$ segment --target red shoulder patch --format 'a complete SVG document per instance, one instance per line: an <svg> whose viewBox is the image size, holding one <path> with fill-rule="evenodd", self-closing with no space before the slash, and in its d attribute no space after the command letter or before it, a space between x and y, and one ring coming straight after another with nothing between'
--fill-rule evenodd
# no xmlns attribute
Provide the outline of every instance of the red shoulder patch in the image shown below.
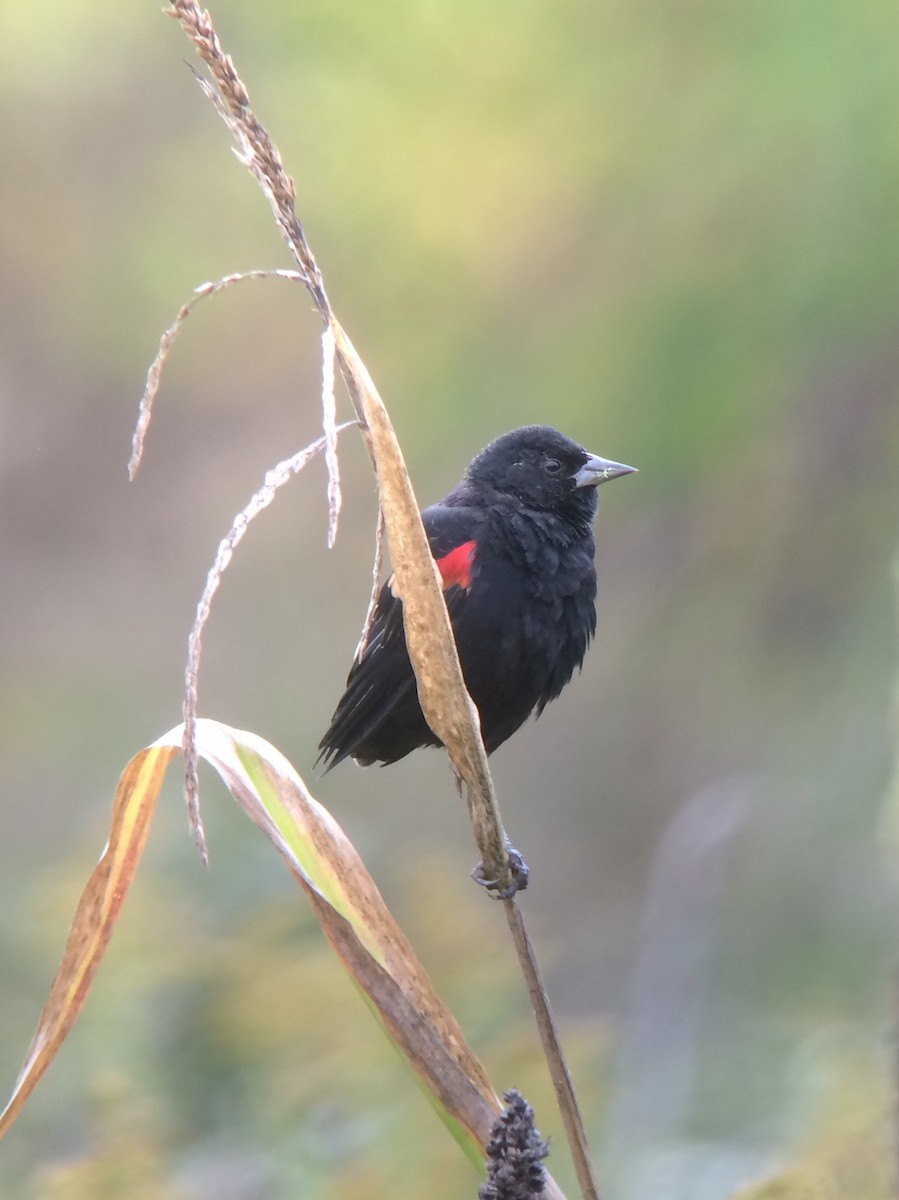
<svg viewBox="0 0 899 1200"><path fill-rule="evenodd" d="M444 556L437 559L436 563L442 577L444 588L457 585L467 590L471 585L471 567L477 544L474 539L461 544Z"/></svg>

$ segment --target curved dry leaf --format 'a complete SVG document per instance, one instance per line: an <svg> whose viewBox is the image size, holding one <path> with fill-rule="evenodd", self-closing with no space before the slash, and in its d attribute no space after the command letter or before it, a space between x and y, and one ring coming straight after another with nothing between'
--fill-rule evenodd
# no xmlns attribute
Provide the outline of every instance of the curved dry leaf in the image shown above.
<svg viewBox="0 0 899 1200"><path fill-rule="evenodd" d="M139 862L165 771L178 747L156 744L133 756L121 775L114 799L109 840L78 902L61 965L53 982L36 1031L11 1098L0 1116L0 1138L7 1131L59 1048L84 1003Z"/></svg>
<svg viewBox="0 0 899 1200"><path fill-rule="evenodd" d="M173 322L162 335L154 358L148 369L143 393L140 401L138 417L132 440L132 453L127 468L129 480L134 481L141 463L146 438L152 417L153 405L160 386L163 365L182 326L198 302L233 285L250 279L279 278L294 282L304 282L304 276L298 272L281 269L266 270L259 269L232 273L214 282L206 282L196 287L192 299L183 304Z"/></svg>
<svg viewBox="0 0 899 1200"><path fill-rule="evenodd" d="M496 880L503 891L511 882L508 847L480 732L479 716L465 686L437 568L429 548L418 505L390 419L369 374L344 330L332 315L330 322L340 363L355 405L364 417L377 475L380 502L384 515L396 588L402 599L407 648L414 668L420 703L429 725L445 745L453 763L464 782L474 832L487 877Z"/></svg>
<svg viewBox="0 0 899 1200"><path fill-rule="evenodd" d="M378 1015L387 1032L407 1058L438 1109L470 1155L480 1161L500 1105L483 1068L466 1043L458 1024L440 1000L350 841L328 811L315 800L287 760L262 738L202 718L197 723L198 753L215 768L242 809L270 839L309 898L326 936ZM122 774L115 795L109 841L79 901L64 954L13 1095L0 1118L0 1136L11 1125L72 1026L86 998L139 861L167 765L180 749L184 729L180 725L132 758Z"/></svg>
<svg viewBox="0 0 899 1200"><path fill-rule="evenodd" d="M460 1027L440 1000L351 842L328 811L315 800L289 762L272 746L259 737L206 720L198 721L198 750L219 773L239 805L272 842L309 898L325 935L370 1002L388 1034L408 1060L434 1102L467 1151L480 1161L500 1104L478 1059L466 1044ZM180 729L166 736L180 738Z"/></svg>

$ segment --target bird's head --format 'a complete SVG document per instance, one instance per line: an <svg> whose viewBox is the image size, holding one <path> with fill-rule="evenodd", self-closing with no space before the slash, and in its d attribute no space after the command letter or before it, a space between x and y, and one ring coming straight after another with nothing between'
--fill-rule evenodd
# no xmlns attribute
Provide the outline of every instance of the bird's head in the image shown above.
<svg viewBox="0 0 899 1200"><path fill-rule="evenodd" d="M531 508L562 513L567 511L592 518L596 509L596 487L603 482L634 472L635 468L590 454L584 448L549 426L526 426L501 436L491 443L473 460L466 474L467 481L475 486L488 487L517 499Z"/></svg>

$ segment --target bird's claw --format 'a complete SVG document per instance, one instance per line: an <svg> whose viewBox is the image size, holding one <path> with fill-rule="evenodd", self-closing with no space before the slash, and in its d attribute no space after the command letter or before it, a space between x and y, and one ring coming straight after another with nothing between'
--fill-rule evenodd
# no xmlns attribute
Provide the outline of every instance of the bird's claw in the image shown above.
<svg viewBox="0 0 899 1200"><path fill-rule="evenodd" d="M483 863L479 863L471 872L471 876L477 884L495 893L495 898L505 900L513 897L517 892L525 890L528 884L529 874L529 869L520 852L509 846L507 865L511 874L511 881L506 887L500 888L498 879L486 879Z"/></svg>

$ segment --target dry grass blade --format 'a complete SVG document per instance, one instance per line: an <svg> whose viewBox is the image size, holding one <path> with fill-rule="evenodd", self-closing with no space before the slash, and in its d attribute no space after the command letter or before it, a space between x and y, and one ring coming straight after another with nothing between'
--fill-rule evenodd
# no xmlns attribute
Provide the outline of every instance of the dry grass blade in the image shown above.
<svg viewBox="0 0 899 1200"><path fill-rule="evenodd" d="M198 740L202 755L219 772L238 803L275 846L306 893L327 938L372 1005L385 1030L417 1074L438 1111L460 1143L475 1161L481 1162L500 1106L484 1069L467 1045L460 1027L441 1001L355 850L331 815L316 801L286 759L263 739L208 721L200 721ZM565 1200L553 1179L545 1173L542 1194L549 1200Z"/></svg>
<svg viewBox="0 0 899 1200"><path fill-rule="evenodd" d="M309 461L325 449L327 440L325 435L268 471L262 485L235 518L228 533L220 543L197 608L195 619L189 636L187 665L185 670L184 725L185 785L191 831L204 863L209 862L199 803L195 734L197 718L198 679L202 647L202 635L210 614L212 601L237 546L244 536L251 521L272 502L278 489L305 467ZM334 428L334 435L356 422L350 421Z"/></svg>
<svg viewBox="0 0 899 1200"><path fill-rule="evenodd" d="M308 245L295 209L295 191L293 183L284 170L279 152L250 107L248 94L229 57L224 53L214 29L209 13L192 0L171 0L170 14L176 17L194 44L200 57L209 68L215 87L201 77L199 82L236 139L238 156L251 172L268 199L281 233L303 274L306 284L321 315L325 317L329 307L320 273Z"/></svg>
<svg viewBox="0 0 899 1200"><path fill-rule="evenodd" d="M132 441L132 453L128 465L129 480L134 480L140 465L147 433L151 421L153 404L160 385L162 369L172 345L184 322L199 301L217 293L232 285L249 279L270 278L279 278L294 282L306 282L299 272L281 269L273 270L255 270L230 274L214 282L201 284L196 288L194 297L182 306L174 321L163 334L155 357L148 370L144 391L140 401L138 418Z"/></svg>
<svg viewBox="0 0 899 1200"><path fill-rule="evenodd" d="M49 1065L75 1021L85 1001L140 860L162 779L174 751L150 747L134 757L123 771L115 795L108 841L99 861L91 875L76 908L63 957L38 1022L38 1026L10 1100L0 1116L0 1138L12 1124Z"/></svg>
<svg viewBox="0 0 899 1200"><path fill-rule="evenodd" d="M362 412L371 439L395 580L395 589L402 598L407 644L416 676L420 703L429 725L443 742L458 773L464 781L475 836L486 874L504 889L512 883L507 840L502 824L481 737L478 715L465 687L436 565L431 554L408 473L387 412L366 369L343 329L332 319L339 360L355 403Z"/></svg>
<svg viewBox="0 0 899 1200"><path fill-rule="evenodd" d="M367 995L387 1031L447 1116L465 1129L467 1147L480 1161L482 1148L499 1106L484 1069L466 1044L461 1029L439 998L355 849L330 813L313 798L299 774L275 748L257 736L206 720L198 721L198 745L201 755L219 772L238 804L274 844L312 904L323 930L344 964ZM176 739L178 730L166 736Z"/></svg>
<svg viewBox="0 0 899 1200"><path fill-rule="evenodd" d="M341 497L337 441L335 383L335 345L331 329L328 325L322 332L322 395L323 429L325 440L325 456L328 478L327 492L329 508L328 547L333 548L336 540L341 502Z"/></svg>

